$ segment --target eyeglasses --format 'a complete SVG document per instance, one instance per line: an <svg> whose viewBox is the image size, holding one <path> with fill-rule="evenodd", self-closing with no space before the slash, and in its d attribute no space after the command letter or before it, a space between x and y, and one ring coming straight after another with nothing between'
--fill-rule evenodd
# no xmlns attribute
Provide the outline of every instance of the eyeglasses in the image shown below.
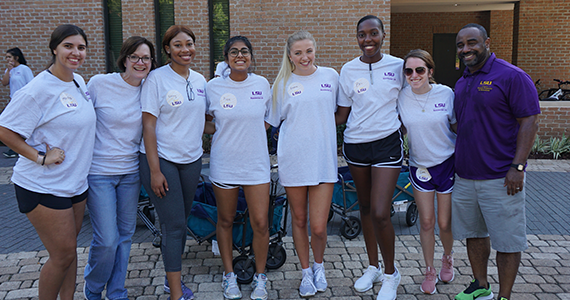
<svg viewBox="0 0 570 300"><path fill-rule="evenodd" d="M186 90L188 99L189 101L193 101L195 97L193 90L193 87L190 81L191 80L187 80Z"/></svg>
<svg viewBox="0 0 570 300"><path fill-rule="evenodd" d="M241 52L242 56L247 57L250 55L250 52L248 48L244 48L240 49L232 48L231 50L230 48L229 55L232 57L237 57Z"/></svg>
<svg viewBox="0 0 570 300"><path fill-rule="evenodd" d="M136 55L129 55L127 57L131 63L135 64L138 63L139 60L142 60L143 63L149 63L151 60L151 58L147 56L140 57Z"/></svg>
<svg viewBox="0 0 570 300"><path fill-rule="evenodd" d="M418 75L422 75L426 72L426 68L424 67L417 67L416 66L415 71ZM404 74L407 76L411 76L413 74L414 70L415 69L409 68L405 68L404 70Z"/></svg>

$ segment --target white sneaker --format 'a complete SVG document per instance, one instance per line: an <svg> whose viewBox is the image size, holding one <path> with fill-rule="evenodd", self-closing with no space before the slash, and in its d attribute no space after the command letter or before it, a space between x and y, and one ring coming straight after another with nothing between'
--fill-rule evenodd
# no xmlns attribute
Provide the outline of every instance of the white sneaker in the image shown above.
<svg viewBox="0 0 570 300"><path fill-rule="evenodd" d="M325 275L325 270L324 266L316 267L313 264L313 271L314 275L313 282L315 287L318 292L322 292L326 291L328 284Z"/></svg>
<svg viewBox="0 0 570 300"><path fill-rule="evenodd" d="M268 294L266 288L267 278L265 274L255 274L251 286L253 290L250 296L251 300L264 300L268 299Z"/></svg>
<svg viewBox="0 0 570 300"><path fill-rule="evenodd" d="M313 270L309 267L308 272L303 272L303 276L299 289L299 293L301 297L307 297L314 296L317 292L317 290L313 282L314 280Z"/></svg>
<svg viewBox="0 0 570 300"><path fill-rule="evenodd" d="M382 286L377 296L376 300L395 300L397 296L397 289L399 284L401 280L401 275L395 266L395 274L389 275L384 273Z"/></svg>
<svg viewBox="0 0 570 300"><path fill-rule="evenodd" d="M369 266L361 277L355 282L354 287L356 291L360 292L364 292L372 288L374 283L377 283L382 281L383 274L382 273L379 269L374 266Z"/></svg>
<svg viewBox="0 0 570 300"><path fill-rule="evenodd" d="M222 281L223 294L226 299L241 299L242 295L237 283L237 276L234 272L230 272L232 273L224 274Z"/></svg>

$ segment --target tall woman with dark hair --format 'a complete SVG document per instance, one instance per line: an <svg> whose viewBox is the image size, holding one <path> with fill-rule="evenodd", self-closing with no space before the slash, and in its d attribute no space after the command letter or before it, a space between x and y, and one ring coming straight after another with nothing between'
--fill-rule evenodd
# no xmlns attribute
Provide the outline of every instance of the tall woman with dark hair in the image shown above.
<svg viewBox="0 0 570 300"><path fill-rule="evenodd" d="M22 52L19 48L15 47L10 49L6 52L6 57L7 67L4 74L2 78L2 85L6 86L9 85L10 91L10 97L13 98L15 93L33 79L33 74L31 70L27 65L27 62ZM17 157L17 153L10 149L2 154L6 157L11 158Z"/></svg>
<svg viewBox="0 0 570 300"><path fill-rule="evenodd" d="M15 184L16 197L20 211L26 215L36 230L49 254L49 258L42 267L39 280L39 299L57 299L72 300L75 289L77 266L76 240L82 224L88 187L87 176L91 162L95 135L95 126L96 118L92 103L82 77L74 73L84 62L88 45L86 36L82 29L74 25L67 24L57 27L52 33L49 46L52 54L52 61L48 69L42 72L16 94L0 117L0 140L21 155L14 168L12 180Z"/></svg>
<svg viewBox="0 0 570 300"><path fill-rule="evenodd" d="M140 150L140 173L142 183L154 205L159 218L162 234L161 248L166 275L164 287L165 291L171 294L171 299L193 299L193 292L181 282L181 258L186 244L186 225L190 212L202 166L202 135L204 131L206 106L205 93L206 80L202 75L189 69L196 54L194 33L187 26L173 25L166 31L162 43L163 51L171 58L169 63L151 72L143 85L141 100L143 115L143 143Z"/></svg>
<svg viewBox="0 0 570 300"><path fill-rule="evenodd" d="M87 299L100 300L102 291L107 287L106 298L111 300L120 299L127 299L127 289L124 287L131 245L131 238L136 228L136 213L140 188L139 169L139 148L142 135L141 88L142 81L156 65L154 46L144 37L135 36L129 38L123 43L117 63L121 73L102 74L92 77L88 84L88 89L91 96L97 117L95 146L88 180L90 189L87 204L93 229L93 237L84 274L84 294Z"/></svg>
<svg viewBox="0 0 570 300"><path fill-rule="evenodd" d="M362 51L362 55L348 62L342 67L340 75L340 88L337 115L337 124L347 123L344 135L343 154L348 163L356 187L363 231L369 264L362 277L356 281L354 286L357 291L362 292L370 289L375 282L383 282L376 300L396 300L397 290L401 277L395 265L395 235L390 216L391 200L400 171L403 157L402 139L400 131L401 124L398 118L397 105L398 94L404 84L403 71L403 60L381 52L385 34L381 20L377 16L368 15L358 21L356 35L357 41ZM384 276L380 270L377 247L379 246L384 264Z"/></svg>
<svg viewBox="0 0 570 300"><path fill-rule="evenodd" d="M234 36L227 41L224 48L224 57L230 69L230 75L215 78L207 84L207 95L208 113L214 117L216 129L212 142L210 168L210 179L214 186L214 190L217 201L218 219L216 232L224 270L222 281L225 299L238 299L242 296L237 283L237 275L233 272L232 257L232 229L238 201L238 190L241 185L245 193L253 234L252 248L255 254L255 265L256 273L253 278L251 299L267 299L265 268L269 243L268 218L269 198L270 165L267 145L266 130L269 126L266 121L271 104L271 95L269 83L265 78L252 73L254 58L252 46L249 40L242 36Z"/></svg>

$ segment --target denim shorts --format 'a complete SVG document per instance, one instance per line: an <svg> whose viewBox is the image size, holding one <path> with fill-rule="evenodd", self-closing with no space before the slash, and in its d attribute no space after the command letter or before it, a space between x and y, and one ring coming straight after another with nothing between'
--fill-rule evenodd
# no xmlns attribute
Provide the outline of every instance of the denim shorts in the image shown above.
<svg viewBox="0 0 570 300"><path fill-rule="evenodd" d="M528 249L526 234L525 199L526 188L514 195L507 195L507 187L503 187L505 178L486 180L470 180L456 176L452 197L452 230L454 239L459 240L467 238L481 238L490 237L492 248L499 252L510 253L520 252Z"/></svg>

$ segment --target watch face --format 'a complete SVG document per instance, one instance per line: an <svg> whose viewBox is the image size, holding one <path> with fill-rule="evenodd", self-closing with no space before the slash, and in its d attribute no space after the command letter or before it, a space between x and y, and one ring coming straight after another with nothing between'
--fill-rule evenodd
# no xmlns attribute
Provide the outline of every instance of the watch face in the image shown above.
<svg viewBox="0 0 570 300"><path fill-rule="evenodd" d="M524 166L521 164L520 163L517 167L518 172L519 171L523 171L524 170Z"/></svg>

